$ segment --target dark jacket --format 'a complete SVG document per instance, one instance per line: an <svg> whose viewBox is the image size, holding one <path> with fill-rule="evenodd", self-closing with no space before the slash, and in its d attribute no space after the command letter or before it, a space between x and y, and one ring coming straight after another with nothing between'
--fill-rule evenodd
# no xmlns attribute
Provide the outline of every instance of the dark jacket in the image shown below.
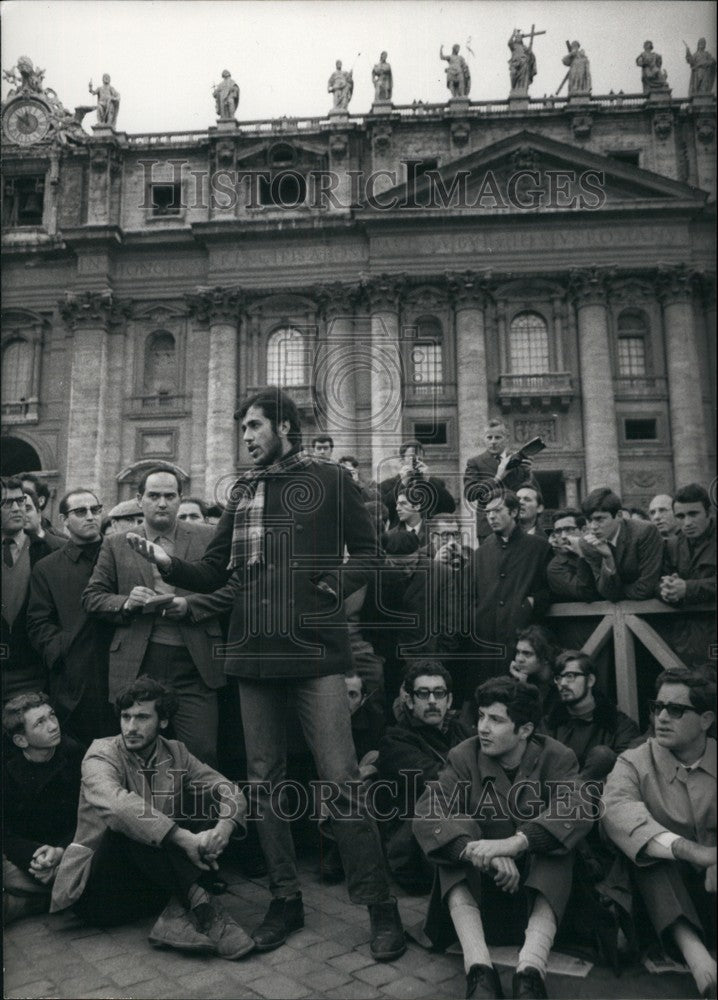
<svg viewBox="0 0 718 1000"><path fill-rule="evenodd" d="M490 488L500 485L495 475L501 460L501 455L494 455L487 450L468 459L464 475L464 497L472 506L476 504L477 537L481 540L491 535L491 530L487 523L483 507L490 497ZM501 482L503 488L515 491L523 485L533 483L533 478L529 469L519 466L510 470Z"/></svg>
<svg viewBox="0 0 718 1000"><path fill-rule="evenodd" d="M410 576L405 575L400 569L384 566L380 572L378 593L381 618L387 627L381 634L381 648L387 656L399 657L410 655L408 647L417 646L426 650L430 635L430 615L433 609L429 597L431 583L433 579L433 568L427 556L420 552L417 563ZM401 647L407 647L402 655Z"/></svg>
<svg viewBox="0 0 718 1000"><path fill-rule="evenodd" d="M614 544L616 574L608 574L605 569L605 563L600 554L593 551L586 542L587 561L592 570L600 597L610 601L633 600L637 601L650 599L654 597L661 573L663 542L655 526L647 522L636 520L621 520L619 531Z"/></svg>
<svg viewBox="0 0 718 1000"><path fill-rule="evenodd" d="M413 826L414 834L428 858L438 864L438 878L435 883L425 927L426 933L436 946L444 946L454 935L445 901L451 888L466 879L472 866L446 856L449 845L475 839L504 839L522 830L532 842L535 838L529 827L538 828L546 846L535 853L531 850L531 884L546 896L554 912L561 919L571 888L571 865L568 856L587 834L592 825L581 805L577 760L572 751L546 736L534 734L529 740L513 781L493 758L482 753L478 737L464 741L449 752L447 764L436 781L428 784L417 804ZM555 804L551 782L561 782L562 796L560 807ZM523 781L518 792L511 791Z"/></svg>
<svg viewBox="0 0 718 1000"><path fill-rule="evenodd" d="M593 717L589 720L572 717L562 702L557 702L545 716L543 728L547 734L572 750L576 755L580 768L583 768L590 753L596 746L608 747L616 756L629 748L639 735L639 727L631 718L622 712L604 696L596 693Z"/></svg>
<svg viewBox="0 0 718 1000"><path fill-rule="evenodd" d="M550 591L553 598L558 601L571 602L588 602L600 599L596 586L592 570L586 561L570 551L559 551L554 554L547 567L547 577Z"/></svg>
<svg viewBox="0 0 718 1000"><path fill-rule="evenodd" d="M42 845L65 847L72 841L75 830L80 787L81 766L84 750L64 735L51 759L45 762L35 762L27 760L21 750L13 745L4 752L2 768L3 784L3 854L22 871L27 872L35 850Z"/></svg>
<svg viewBox="0 0 718 1000"><path fill-rule="evenodd" d="M27 612L30 590L29 585L24 602L11 627L3 615L1 621L1 632L0 643L7 652L2 659L2 695L4 700L24 691L43 689L47 682L47 674L41 658L32 645L28 632ZM46 556L62 547L66 541L57 536L46 533L42 539L29 539L29 554L31 573L37 563Z"/></svg>
<svg viewBox="0 0 718 1000"><path fill-rule="evenodd" d="M100 711L108 703L107 664L109 645L113 630L109 624L87 614L81 603L82 594L90 579L99 551L99 546L83 547L70 540L62 548L43 559L33 570L27 615L29 638L42 658L49 675L50 694L61 719L67 718L83 696ZM110 734L97 730L93 736Z"/></svg>
<svg viewBox="0 0 718 1000"><path fill-rule="evenodd" d="M429 476L428 478L421 478L417 480L417 486L420 491L422 513L422 517L428 519L436 514L445 513L454 513L456 506L455 500L448 491L443 480L436 477ZM399 492L408 487L400 481L402 477L398 474L379 483L379 490L381 499L389 511L390 527L394 528L399 524L396 509L396 500Z"/></svg>
<svg viewBox="0 0 718 1000"><path fill-rule="evenodd" d="M116 534L105 539L91 578L82 596L82 603L87 613L115 626L109 653L109 697L112 702L137 677L155 622L155 614L143 614L140 609L129 613L121 610L133 586L140 585L154 589L155 581L150 563L129 547L124 534ZM219 622L213 614L199 627L187 618L177 622L185 646L205 684L214 690L225 683L221 662L214 651L223 638ZM179 557L201 558L212 535L210 526L178 522L175 539L175 551ZM185 596L185 592L178 588L178 596Z"/></svg>
<svg viewBox="0 0 718 1000"><path fill-rule="evenodd" d="M686 614L663 616L669 619L667 626L669 643L687 666L700 666L710 658L710 649L716 640L716 627L715 610L700 612L690 610L691 605L709 604L715 609L716 595L716 538L715 521L712 517L705 534L692 545L688 539L680 533L665 542L663 561L663 574L675 573L686 582L686 597L677 607L686 608Z"/></svg>
<svg viewBox="0 0 718 1000"><path fill-rule="evenodd" d="M388 728L379 747L378 769L381 777L396 782L398 790L405 786L408 793L406 800L400 791L401 805L406 801L408 811L413 814L415 803L414 793L420 795L423 791L427 781L435 780L447 762L449 750L474 735L474 731L460 719L456 713L451 711L447 713L445 729L427 725L416 720L404 705L397 724ZM407 778L405 772L421 772L415 777Z"/></svg>
<svg viewBox="0 0 718 1000"><path fill-rule="evenodd" d="M324 582L339 596L341 592L340 574L346 547L352 557L346 565L346 572L375 567L378 551L375 529L357 486L346 471L334 462L313 460L307 468L277 473L265 479L263 563L255 567L240 567L231 575L227 568L231 554L234 514L230 507L224 513L203 558L195 563L175 557L165 579L194 593L188 600L191 617L196 623L231 609L225 665L226 673L245 678L302 678L344 673L351 661L349 637L341 600L317 585Z"/></svg>
<svg viewBox="0 0 718 1000"><path fill-rule="evenodd" d="M525 534L520 527L516 525L505 545L494 533L473 554L472 570L477 596L473 618L473 637L480 642L501 645L503 650L484 650L492 653L494 661L493 673L502 673L505 662L513 647L517 630L542 617L550 603L546 574L546 565L551 551L547 542L543 539ZM533 605L527 600L533 597Z"/></svg>

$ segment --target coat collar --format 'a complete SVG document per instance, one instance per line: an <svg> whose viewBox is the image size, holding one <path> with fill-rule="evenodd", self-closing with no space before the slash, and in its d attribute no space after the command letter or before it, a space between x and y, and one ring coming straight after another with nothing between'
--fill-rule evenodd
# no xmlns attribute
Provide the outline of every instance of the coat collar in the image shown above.
<svg viewBox="0 0 718 1000"><path fill-rule="evenodd" d="M685 769L681 763L668 749L659 745L653 736L648 741L656 768L665 779L672 783L681 772L685 773ZM717 775L716 746L716 739L708 737L705 752L696 770L703 770L715 780Z"/></svg>

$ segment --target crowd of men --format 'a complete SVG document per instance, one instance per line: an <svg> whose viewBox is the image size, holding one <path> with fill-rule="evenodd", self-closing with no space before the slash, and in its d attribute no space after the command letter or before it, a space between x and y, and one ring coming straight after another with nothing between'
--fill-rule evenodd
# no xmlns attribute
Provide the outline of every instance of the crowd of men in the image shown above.
<svg viewBox="0 0 718 1000"><path fill-rule="evenodd" d="M252 467L238 477L223 512L183 495L181 476L170 464L147 469L136 494L103 515L102 497L77 483L59 501L57 526L46 518L50 491L30 472L2 480L3 634L4 919L72 908L89 924L122 923L160 913L149 935L152 945L233 958L278 947L305 922L294 843L279 790L287 778L293 719L298 720L319 804L320 877L346 881L350 899L368 908L372 957L392 961L407 948L391 880L409 892L429 894L422 943L434 948L462 945L469 998L504 995L488 946L520 944L513 997L545 997L548 956L556 940L619 967L622 954L658 944L687 963L703 996L716 996L713 907L716 888L715 729L715 519L708 491L694 482L653 498L647 512L625 508L614 491L596 484L578 507L547 511L529 459L510 447L506 425L491 419L484 433L486 450L468 462L460 499L429 469L419 441L401 444L398 473L377 483L365 480L353 455L334 458L332 437L319 434L304 451L298 412L289 396L271 386L245 401L236 413ZM656 599L677 608L662 636L684 666L658 674L646 726L617 709L610 660L582 652L585 623L560 644L544 621L551 603ZM219 860L247 826L248 801L272 896L265 918L249 935L217 902ZM224 774L228 746L243 742L242 773ZM232 686L238 711L221 721L226 686ZM466 532L462 509L475 517L475 531Z"/></svg>

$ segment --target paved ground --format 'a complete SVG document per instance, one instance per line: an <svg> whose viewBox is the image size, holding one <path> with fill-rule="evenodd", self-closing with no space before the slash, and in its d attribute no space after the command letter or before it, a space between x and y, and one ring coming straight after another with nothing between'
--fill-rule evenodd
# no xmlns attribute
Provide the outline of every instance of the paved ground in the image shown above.
<svg viewBox="0 0 718 1000"><path fill-rule="evenodd" d="M330 998L334 1000L412 1000L416 998L464 998L465 984L461 956L431 954L412 942L404 956L394 963L376 964L370 959L367 911L349 904L344 885L324 887L318 883L316 859L301 864L306 917L305 929L291 936L287 944L274 952L250 956L238 962L186 957L176 952L153 950L146 941L151 920L107 931L84 928L69 913L33 918L10 927L4 936L5 998L42 998L159 1000L163 998L217 1000L221 998L287 1000L295 998ZM585 979L549 974L549 996L556 998L596 998L608 1000L663 998L673 1000L698 997L690 975L649 975L639 966L625 970L618 980L607 969L594 967ZM231 887L221 900L247 930L260 921L269 899L265 880L248 881L232 871L223 872ZM423 914L427 899L397 894L405 925L417 924ZM510 997L511 969L501 968L504 989Z"/></svg>

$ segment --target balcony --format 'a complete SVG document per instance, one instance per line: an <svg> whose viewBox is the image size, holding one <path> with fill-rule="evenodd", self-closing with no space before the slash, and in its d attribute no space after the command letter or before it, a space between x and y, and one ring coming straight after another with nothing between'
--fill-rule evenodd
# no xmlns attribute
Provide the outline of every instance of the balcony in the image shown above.
<svg viewBox="0 0 718 1000"><path fill-rule="evenodd" d="M668 399L667 380L663 377L635 376L629 377L623 376L614 379L614 395L617 400L622 399L632 400L644 398L653 399Z"/></svg>
<svg viewBox="0 0 718 1000"><path fill-rule="evenodd" d="M566 411L574 395L571 374L567 372L527 374L503 374L499 375L497 394L501 408L506 412L512 409L527 410L535 408L548 411L557 407Z"/></svg>
<svg viewBox="0 0 718 1000"><path fill-rule="evenodd" d="M181 417L189 415L191 406L191 395L161 393L152 395L143 395L130 397L125 407L125 416L130 419L138 419L150 416L168 416Z"/></svg>
<svg viewBox="0 0 718 1000"><path fill-rule="evenodd" d="M0 411L3 425L20 424L37 423L39 419L38 408L38 400L35 398L26 400L26 398L16 402L3 402Z"/></svg>

